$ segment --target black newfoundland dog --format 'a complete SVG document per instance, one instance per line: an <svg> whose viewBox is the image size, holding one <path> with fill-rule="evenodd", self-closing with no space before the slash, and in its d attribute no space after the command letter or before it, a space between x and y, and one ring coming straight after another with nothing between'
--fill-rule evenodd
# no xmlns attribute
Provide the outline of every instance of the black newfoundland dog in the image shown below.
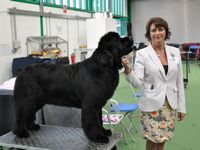
<svg viewBox="0 0 200 150"><path fill-rule="evenodd" d="M121 38L116 32L109 32L101 38L97 48L91 57L79 63L73 65L40 63L27 66L19 75L16 80L14 91L16 114L16 121L13 129L13 133L20 137L24 138L29 137L29 132L26 130L38 130L40 126L34 123L35 119L35 113L46 104L50 104L62 106L81 108L82 112L82 127L87 137L94 142L107 143L109 142L109 136L111 136L111 131L103 128L102 119L102 107L106 104L107 100L111 98L119 82L119 74L118 69L122 69L121 57L131 52L132 50L133 41L127 37Z"/></svg>

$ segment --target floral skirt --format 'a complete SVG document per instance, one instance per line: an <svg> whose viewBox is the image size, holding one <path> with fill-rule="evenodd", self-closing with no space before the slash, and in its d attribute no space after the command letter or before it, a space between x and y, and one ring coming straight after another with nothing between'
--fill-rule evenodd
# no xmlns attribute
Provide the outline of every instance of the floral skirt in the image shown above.
<svg viewBox="0 0 200 150"><path fill-rule="evenodd" d="M174 131L174 125L175 121L176 111L171 108L167 100L165 100L165 102L162 108L156 111L150 112L142 112L141 121L141 128L142 134L144 138L156 143L161 143L169 140L173 137Z"/></svg>

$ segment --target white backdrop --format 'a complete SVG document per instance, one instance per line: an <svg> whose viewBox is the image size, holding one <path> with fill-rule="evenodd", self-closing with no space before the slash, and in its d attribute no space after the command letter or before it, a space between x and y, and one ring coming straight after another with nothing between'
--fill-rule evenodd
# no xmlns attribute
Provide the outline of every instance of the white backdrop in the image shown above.
<svg viewBox="0 0 200 150"><path fill-rule="evenodd" d="M145 27L147 22L151 17L158 16L163 17L168 22L171 29L172 34L171 39L169 42L174 43L195 42L200 42L200 0L132 0L132 14L133 32L135 40L135 42L143 42L147 41L144 36L145 32Z"/></svg>
<svg viewBox="0 0 200 150"><path fill-rule="evenodd" d="M7 13L9 8L13 8L14 7L18 9L33 11L39 11L39 6L31 4L16 2L8 0L0 0L0 58L0 84L12 77L11 66L13 58L18 57L22 57L27 56L26 39L29 36L40 36L40 17L34 16L30 16L16 15L16 26L17 40L21 42L21 47L16 53L12 53L12 39L11 20L11 16ZM44 35L49 36L55 36L55 35L59 36L65 40L67 40L69 44L69 57L74 50L75 49L82 45L86 45L86 20L76 20L49 18L44 17L43 22L44 31ZM74 11L67 10L67 15L77 15L81 17L91 17L90 13ZM63 10L61 9L49 7L44 7L44 12L48 13L49 12L57 14L63 14Z"/></svg>

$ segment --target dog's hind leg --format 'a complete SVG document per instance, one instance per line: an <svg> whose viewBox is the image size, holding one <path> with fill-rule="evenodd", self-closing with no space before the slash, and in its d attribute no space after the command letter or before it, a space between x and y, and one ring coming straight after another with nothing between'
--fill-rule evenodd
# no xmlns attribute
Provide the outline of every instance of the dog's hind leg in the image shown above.
<svg viewBox="0 0 200 150"><path fill-rule="evenodd" d="M89 139L94 142L101 143L107 143L109 142L109 138L103 134L102 129L100 125L99 117L99 113L97 108L88 108L88 107L86 108L82 107L82 127L85 133L85 134L88 138Z"/></svg>
<svg viewBox="0 0 200 150"><path fill-rule="evenodd" d="M26 122L24 114L25 114L24 110L26 110L23 108L27 106L19 107L20 106L16 107L16 120L13 127L13 133L18 136L18 137L23 138L29 137L29 134L27 130L26 129L25 122Z"/></svg>
<svg viewBox="0 0 200 150"><path fill-rule="evenodd" d="M19 122L21 121L16 121L14 124L14 126L12 132L16 135L21 138L25 138L29 137L29 132L27 132L27 129L26 131L24 123Z"/></svg>
<svg viewBox="0 0 200 150"><path fill-rule="evenodd" d="M31 103L30 101L27 107L28 110L27 111L26 127L28 130L38 130L40 129L40 125L39 125L35 123L36 117L36 113L39 109L43 107L45 105L42 103L38 103L41 102L41 101L38 97L36 102L36 100L32 100Z"/></svg>
<svg viewBox="0 0 200 150"><path fill-rule="evenodd" d="M41 127L40 126L34 123L35 119L35 114L39 107L34 104L34 100L29 100L31 99L27 100L23 103L20 103L21 107L18 106L16 112L16 121L15 125L13 129L13 133L17 135L19 137L24 138L29 137L29 132L28 134L27 129L30 130L37 130Z"/></svg>
<svg viewBox="0 0 200 150"><path fill-rule="evenodd" d="M35 113L33 114L28 118L26 122L26 126L28 130L39 130L40 129L40 125L36 124L35 121L36 117Z"/></svg>

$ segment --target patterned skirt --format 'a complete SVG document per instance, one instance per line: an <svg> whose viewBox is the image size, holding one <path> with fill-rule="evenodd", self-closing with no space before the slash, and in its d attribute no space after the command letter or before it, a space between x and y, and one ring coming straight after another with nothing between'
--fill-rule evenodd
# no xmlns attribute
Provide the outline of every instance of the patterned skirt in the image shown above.
<svg viewBox="0 0 200 150"><path fill-rule="evenodd" d="M162 143L169 140L173 137L174 133L174 127L176 112L175 110L171 108L167 100L165 100L165 102L162 108L156 111L150 112L142 112L141 121L141 129L143 137L144 138L149 140L155 143Z"/></svg>

